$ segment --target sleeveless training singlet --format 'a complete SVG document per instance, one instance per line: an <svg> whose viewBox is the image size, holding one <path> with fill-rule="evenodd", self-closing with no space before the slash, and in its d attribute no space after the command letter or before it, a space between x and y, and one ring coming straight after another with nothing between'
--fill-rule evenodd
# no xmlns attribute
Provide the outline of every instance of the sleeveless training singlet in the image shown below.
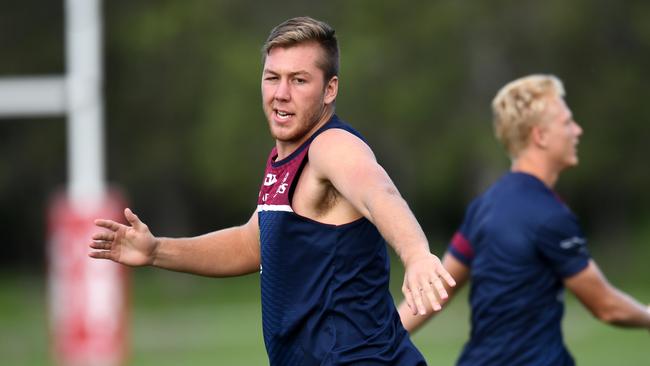
<svg viewBox="0 0 650 366"><path fill-rule="evenodd" d="M361 138L360 134L334 116L322 128L288 157L278 162L276 149L271 150L258 199L258 208L261 248L261 292L264 339L271 366L346 365L399 365L404 366L425 365L422 356L412 343L402 325L389 290L389 260L385 242L375 226L364 217L343 225L324 224L296 214L292 211L291 198L303 167L307 162L310 143L322 132L331 128L343 129Z"/></svg>

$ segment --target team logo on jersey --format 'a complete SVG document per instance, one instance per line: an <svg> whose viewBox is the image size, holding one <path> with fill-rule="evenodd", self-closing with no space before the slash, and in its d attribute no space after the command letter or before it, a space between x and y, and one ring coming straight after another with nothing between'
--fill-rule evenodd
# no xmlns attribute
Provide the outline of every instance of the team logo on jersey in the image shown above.
<svg viewBox="0 0 650 366"><path fill-rule="evenodd" d="M287 183L286 182L289 176L289 172L286 172L284 176L281 183L275 193L274 197L278 195L276 194L284 194L289 184Z"/></svg>
<svg viewBox="0 0 650 366"><path fill-rule="evenodd" d="M263 185L266 186L270 186L277 182L277 178L275 174L268 173L265 178Z"/></svg>
<svg viewBox="0 0 650 366"><path fill-rule="evenodd" d="M586 239L579 237L575 236L577 237L572 237L568 239L566 239L560 242L560 247L564 249L571 249L575 247L584 246L586 243Z"/></svg>

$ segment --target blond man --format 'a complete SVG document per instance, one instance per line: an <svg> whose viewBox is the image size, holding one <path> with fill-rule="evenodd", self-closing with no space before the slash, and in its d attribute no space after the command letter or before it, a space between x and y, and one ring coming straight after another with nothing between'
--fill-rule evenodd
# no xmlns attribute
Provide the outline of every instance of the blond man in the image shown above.
<svg viewBox="0 0 650 366"><path fill-rule="evenodd" d="M442 263L457 281L458 287L448 289L450 298L465 282L470 281L471 335L458 360L458 365L573 365L574 361L563 341L561 323L564 309L563 294L565 287L575 294L582 304L600 320L613 325L650 328L650 315L648 308L612 286L606 279L587 251L586 240L575 216L553 190L561 172L578 164L577 147L583 130L575 121L564 99L564 87L559 79L551 75L532 75L510 82L499 91L492 103L495 135L505 147L512 161L511 169L468 206L463 222L453 237ZM406 329L411 332L419 328L431 315L414 316L407 304L401 304L400 313Z"/></svg>

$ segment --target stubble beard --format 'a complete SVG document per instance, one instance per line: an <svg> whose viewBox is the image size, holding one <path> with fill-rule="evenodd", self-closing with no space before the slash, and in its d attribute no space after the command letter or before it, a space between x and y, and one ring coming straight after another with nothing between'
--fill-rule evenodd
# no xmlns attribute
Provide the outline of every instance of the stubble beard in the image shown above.
<svg viewBox="0 0 650 366"><path fill-rule="evenodd" d="M270 110L271 115L267 117L271 135L276 140L285 143L289 143L298 142L311 132L314 127L323 117L326 113L327 109L324 104L320 103L318 107L306 111L305 117L297 121L296 126L292 126L288 131L285 129L280 129L280 133L275 133L273 126L273 109ZM283 134L286 130L288 134Z"/></svg>

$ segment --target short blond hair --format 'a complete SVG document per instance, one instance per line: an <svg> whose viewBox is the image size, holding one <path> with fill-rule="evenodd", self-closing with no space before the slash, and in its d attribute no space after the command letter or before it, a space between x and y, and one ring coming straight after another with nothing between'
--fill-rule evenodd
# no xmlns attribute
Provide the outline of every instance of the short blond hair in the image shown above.
<svg viewBox="0 0 650 366"><path fill-rule="evenodd" d="M339 68L339 49L335 31L331 26L324 22L308 17L298 17L287 20L275 27L271 32L262 48L263 62L273 47L289 47L308 42L315 42L323 49L323 56L317 65L324 73L325 81L330 80L333 76L338 76Z"/></svg>
<svg viewBox="0 0 650 366"><path fill-rule="evenodd" d="M564 97L565 93L564 87L560 79L553 75L535 74L514 80L500 89L492 102L493 120L495 136L505 147L511 158L515 158L526 146L532 127L539 123L543 114L546 110L549 97Z"/></svg>

